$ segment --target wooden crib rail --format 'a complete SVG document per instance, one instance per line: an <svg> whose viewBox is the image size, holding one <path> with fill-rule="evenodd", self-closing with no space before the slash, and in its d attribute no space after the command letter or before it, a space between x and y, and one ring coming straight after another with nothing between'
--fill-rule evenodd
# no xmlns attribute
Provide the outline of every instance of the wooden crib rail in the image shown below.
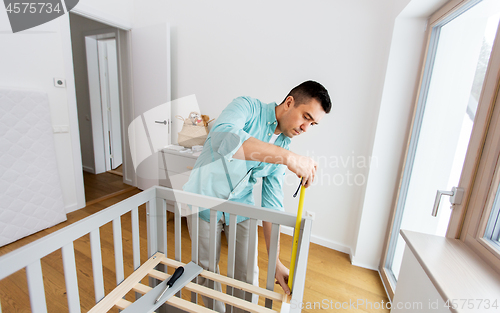
<svg viewBox="0 0 500 313"><path fill-rule="evenodd" d="M158 263L157 269L166 272L165 267L181 264L181 219L181 204L190 205L192 217L191 222L191 261L198 264L198 207L208 208L212 217L220 210L229 214L228 255L227 278L213 273L216 271L215 238L215 217L210 220L210 246L209 271L205 271L201 274L213 281L219 281L227 286L230 295L219 295L211 297L235 306L241 306L240 299L232 300L231 289L235 288L246 290L248 295L257 294L265 298L265 306L255 310L265 312L273 307L273 301L283 301L280 295L274 292L274 278L280 225L295 227L296 215L189 193L162 187L153 187L140 193L12 252L0 257L0 280L24 268L26 272L30 302L32 313L47 313L47 306L44 288L44 276L42 272L41 259L61 248L68 307L70 313L81 312L79 290L73 242L83 236L89 234L95 302L100 303L106 298L103 273L103 260L100 227L112 222L114 260L117 287L125 280L121 222L122 215L130 212L132 236L133 267L136 271L140 266L139 206L146 204L147 240L148 259L157 253L167 254L167 201L174 201L174 225L175 240L170 239L170 244L175 241L175 261L165 259ZM234 284L236 233L236 219L238 215L250 218L249 264L247 277L251 277L251 271L255 257L258 219L272 223L270 252L267 273L266 290L254 286L246 282ZM306 216L302 221L300 232L299 246L291 301L302 302L312 220ZM191 308L186 311L201 312L203 308L195 309L198 294L212 294L205 289L190 285L187 289L192 291L191 303L175 297L169 303L175 307ZM134 286L138 296L146 290L159 284L159 276L150 275L149 287ZM122 299L115 303L119 306L126 307L129 303ZM157 312L166 312L166 307L162 306ZM301 312L292 307L290 312Z"/></svg>
<svg viewBox="0 0 500 313"><path fill-rule="evenodd" d="M100 227L110 222L114 219L149 201L154 198L155 192L154 187L138 194L99 212L44 237L18 249L0 257L0 280L12 274L51 253L71 243L77 239Z"/></svg>
<svg viewBox="0 0 500 313"><path fill-rule="evenodd" d="M267 273L266 288L274 291L275 281L275 265L278 257L277 248L280 230L280 225L294 227L296 222L296 215L215 198L198 195L182 191L161 187L156 187L158 213L159 217L166 206L166 200L175 201L174 211L175 215L176 238L175 242L176 252L176 260L180 262L180 249L181 245L180 228L180 204L190 205L192 217L191 223L191 253L193 262L198 264L198 221L199 207L210 209L209 260L209 271L216 272L216 256L215 252L216 242L216 215L218 210L229 214L228 257L227 277L234 279L236 234L236 216L244 216L250 218L250 227L247 272L248 282L251 282L252 273L255 260L257 225L258 220L271 222L272 226ZM295 271L295 276L292 288L293 293L291 299L295 303L301 303L304 289L312 220L308 217L303 217L299 234L299 243ZM272 309L273 299L266 297L265 306ZM197 303L197 294L192 292L192 301ZM212 299L209 303L209 308L213 308L216 301ZM251 293L247 292L246 300L251 300ZM213 280L208 284L213 289ZM231 312L230 307L227 306L226 312ZM228 286L230 295L233 287ZM291 312L295 312L295 308L291 308ZM158 223L159 227L165 223Z"/></svg>
<svg viewBox="0 0 500 313"><path fill-rule="evenodd" d="M32 312L47 312L41 263L41 259L57 250L61 249L69 313L81 312L73 242L86 234L90 234L90 242L96 303L105 297L102 267L103 269L100 241L99 227L111 222L113 223L114 249L117 285L124 279L122 242L120 216L131 211L132 217L134 268L138 268L140 264L138 207L143 204L156 199L154 187L118 203L106 209L46 236L36 241L0 257L0 280L24 268L26 272L30 302Z"/></svg>
<svg viewBox="0 0 500 313"><path fill-rule="evenodd" d="M217 208L215 210L247 217L251 219L262 220L294 228L296 220L296 215L289 213L259 207L211 197L195 194L179 190L174 190L164 187L160 187L156 186L156 196L161 199L173 201L180 203L187 204L201 208Z"/></svg>

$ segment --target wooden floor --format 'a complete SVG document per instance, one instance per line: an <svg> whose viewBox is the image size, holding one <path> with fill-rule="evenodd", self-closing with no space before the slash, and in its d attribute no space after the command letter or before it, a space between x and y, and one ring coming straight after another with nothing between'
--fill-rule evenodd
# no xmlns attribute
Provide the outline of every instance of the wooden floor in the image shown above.
<svg viewBox="0 0 500 313"><path fill-rule="evenodd" d="M322 310L340 310L344 312L390 312L380 307L383 300L384 305L388 300L377 272L353 266L350 264L348 255L311 243L308 262L303 304L294 304L303 306L303 312L318 312ZM67 312L64 279L60 251L57 251L42 259L42 267L45 278L45 290L47 298L48 312ZM101 201L93 202L82 209L68 214L68 221L0 248L0 256L97 212L139 192L137 188L109 198L102 196L101 190L90 196ZM78 271L78 281L80 292L82 312L88 311L94 304L94 297L89 239L88 234L75 242L75 254ZM30 312L25 271L22 270L0 282L0 302L2 306L1 312ZM112 226L110 222L100 228L103 253L104 280L106 293L110 292L115 286ZM124 260L132 260L131 248L130 214L125 214L122 218ZM140 209L141 263L147 259L145 209L143 205ZM280 259L287 267L290 263L292 237L282 234ZM185 220L183 218L182 233L182 261L187 263L190 259L190 241ZM267 255L263 238L262 229L259 229L259 262L261 270L267 263ZM221 273L225 275L227 266L227 247L223 236L220 265ZM173 238L174 222L170 220L167 225L169 238ZM260 285L265 287L266 271L260 270ZM174 259L174 245L170 243L167 256ZM133 271L131 264L125 266L125 276L130 275ZM189 299L189 293L183 291L183 298ZM133 301L134 294L128 294L126 298ZM275 291L281 292L281 288L276 286Z"/></svg>
<svg viewBox="0 0 500 313"><path fill-rule="evenodd" d="M127 184L123 183L123 177L119 175L108 172L106 172L99 174L94 174L83 171L84 180L85 196L87 205L115 196L121 193L135 189L135 188ZM118 170L114 172L119 173Z"/></svg>

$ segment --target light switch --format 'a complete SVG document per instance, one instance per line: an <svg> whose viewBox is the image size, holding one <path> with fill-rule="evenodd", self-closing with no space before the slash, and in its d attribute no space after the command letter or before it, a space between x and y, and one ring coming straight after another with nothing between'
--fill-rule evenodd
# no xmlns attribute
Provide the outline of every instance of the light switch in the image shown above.
<svg viewBox="0 0 500 313"><path fill-rule="evenodd" d="M69 133L69 126L67 125L53 125L53 132L56 133Z"/></svg>
<svg viewBox="0 0 500 313"><path fill-rule="evenodd" d="M66 84L64 79L62 78L54 78L54 83L55 87L64 88L66 87Z"/></svg>

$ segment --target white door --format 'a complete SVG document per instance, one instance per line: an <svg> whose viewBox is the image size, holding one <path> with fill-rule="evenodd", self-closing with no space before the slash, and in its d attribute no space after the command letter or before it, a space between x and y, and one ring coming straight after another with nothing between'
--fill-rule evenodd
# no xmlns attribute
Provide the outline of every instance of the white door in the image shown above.
<svg viewBox="0 0 500 313"><path fill-rule="evenodd" d="M89 96L91 111L91 119L93 142L94 164L94 174L99 174L106 171L105 142L103 119L102 99L101 94L100 71L99 62L98 43L97 36L86 36L85 40L87 67L89 90Z"/></svg>
<svg viewBox="0 0 500 313"><path fill-rule="evenodd" d="M171 121L170 112L171 90L170 67L170 39L169 28L166 23L131 29L131 46L133 97L134 109L134 120L128 129L131 152L137 177L137 187L143 190L158 184L158 150L170 144L170 129Z"/></svg>
<svg viewBox="0 0 500 313"><path fill-rule="evenodd" d="M120 115L120 104L117 60L116 41L113 37L113 39L106 39L98 40L99 69L100 83L102 116L105 162L106 171L115 169L122 164L122 149L121 138Z"/></svg>
<svg viewBox="0 0 500 313"><path fill-rule="evenodd" d="M110 115L108 119L110 123L110 130L111 164L111 169L115 169L122 164L122 149L120 119L120 104L119 91L118 68L117 52L116 39L106 41L109 78L108 77L109 87L109 109Z"/></svg>
<svg viewBox="0 0 500 313"><path fill-rule="evenodd" d="M400 229L404 229L441 236L455 237L456 231L460 224L461 213L452 211L449 199L436 197L438 190L450 194L454 191L454 207L461 205L460 197L462 188L466 195L470 189L468 185L475 169L468 165L473 163L478 149L476 140L470 139L474 129L481 131L484 123L484 112L490 110L491 103L484 99L480 102L489 61L500 18L500 0L485 0L483 1L470 1L468 5L451 11L444 18L440 16L431 26L427 56L405 164L403 177L401 181L392 227L381 266L381 274L390 296L395 287L402 259L405 244L399 233ZM435 217L432 213L434 207L439 208ZM454 219L450 223L450 217L458 215Z"/></svg>

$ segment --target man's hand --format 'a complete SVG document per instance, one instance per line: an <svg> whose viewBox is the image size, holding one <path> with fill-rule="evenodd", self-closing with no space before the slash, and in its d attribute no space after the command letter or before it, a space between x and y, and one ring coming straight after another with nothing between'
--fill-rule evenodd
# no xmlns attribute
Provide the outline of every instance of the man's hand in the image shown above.
<svg viewBox="0 0 500 313"><path fill-rule="evenodd" d="M239 149L234 153L233 157L237 159L257 161L262 162L276 164L283 164L287 166L289 170L296 174L299 177L304 177L302 183L305 187L309 187L314 180L318 164L311 158L299 155L281 147L261 141L253 137L251 137L245 141Z"/></svg>
<svg viewBox="0 0 500 313"><path fill-rule="evenodd" d="M290 171L294 172L298 177L303 177L302 184L306 188L311 185L315 178L317 168L318 164L311 158L299 155L291 152L287 159L286 165Z"/></svg>
<svg viewBox="0 0 500 313"><path fill-rule="evenodd" d="M275 272L276 284L280 285L285 293L285 294L290 295L290 290L288 286L289 270L290 269L286 268L278 259L276 266L276 274Z"/></svg>

